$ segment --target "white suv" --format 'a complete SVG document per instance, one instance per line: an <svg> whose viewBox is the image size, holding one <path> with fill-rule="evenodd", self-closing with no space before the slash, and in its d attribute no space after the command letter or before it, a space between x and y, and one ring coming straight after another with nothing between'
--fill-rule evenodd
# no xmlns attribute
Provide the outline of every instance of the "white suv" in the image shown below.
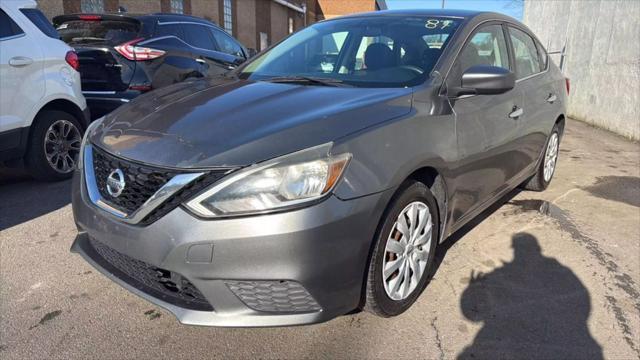
<svg viewBox="0 0 640 360"><path fill-rule="evenodd" d="M71 176L78 156L82 135L89 122L89 118L86 103L81 91L78 55L67 45L58 39L57 32L42 13L36 7L36 2L31 0L4 1L0 2L0 161L10 165L18 163L21 158L34 177L44 180L61 180Z"/></svg>

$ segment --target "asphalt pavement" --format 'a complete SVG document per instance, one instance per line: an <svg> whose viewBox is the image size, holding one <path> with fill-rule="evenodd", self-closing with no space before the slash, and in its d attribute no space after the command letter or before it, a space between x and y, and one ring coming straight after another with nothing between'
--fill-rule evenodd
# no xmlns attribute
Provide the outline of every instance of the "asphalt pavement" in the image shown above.
<svg viewBox="0 0 640 360"><path fill-rule="evenodd" d="M346 315L322 324L298 327L243 329L197 327L180 325L170 313L141 299L108 280L69 250L76 233L70 205L70 182L38 183L19 171L0 170L0 359L50 358L138 358L426 358L430 359L469 358L583 358L640 359L640 145L576 121L569 121L561 147L557 173L549 189L542 193L515 191L456 234L438 249L438 265L430 284L412 308L398 318L382 319L363 312Z"/></svg>

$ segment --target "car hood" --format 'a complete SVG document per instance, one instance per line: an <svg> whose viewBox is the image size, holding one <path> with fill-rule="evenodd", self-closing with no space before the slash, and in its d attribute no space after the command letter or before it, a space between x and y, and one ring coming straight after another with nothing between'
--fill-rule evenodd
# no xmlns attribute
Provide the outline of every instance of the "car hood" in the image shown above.
<svg viewBox="0 0 640 360"><path fill-rule="evenodd" d="M109 152L130 160L166 167L195 168L248 165L313 146L329 142L362 129L408 113L411 109L411 89L363 88L313 86L226 79L217 79L181 83L143 95L106 116L89 138L92 143Z"/></svg>

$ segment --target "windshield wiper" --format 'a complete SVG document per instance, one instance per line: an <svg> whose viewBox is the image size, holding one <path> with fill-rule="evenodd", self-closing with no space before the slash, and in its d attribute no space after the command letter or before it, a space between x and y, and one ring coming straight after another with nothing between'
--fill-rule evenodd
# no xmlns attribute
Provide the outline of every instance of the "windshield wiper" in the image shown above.
<svg viewBox="0 0 640 360"><path fill-rule="evenodd" d="M278 83L305 83L315 85L327 86L340 87L353 87L345 83L341 79L323 78L318 77L298 76L278 76L265 79L263 81Z"/></svg>

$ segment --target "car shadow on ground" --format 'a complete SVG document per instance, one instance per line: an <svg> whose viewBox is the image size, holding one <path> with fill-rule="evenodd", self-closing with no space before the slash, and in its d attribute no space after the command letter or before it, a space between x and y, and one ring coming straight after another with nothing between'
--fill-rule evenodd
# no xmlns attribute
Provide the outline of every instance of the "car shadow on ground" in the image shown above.
<svg viewBox="0 0 640 360"><path fill-rule="evenodd" d="M458 359L497 358L530 358L532 353L537 358L580 358L603 359L603 350L590 334L587 323L591 308L591 298L587 289L572 271L553 258L542 255L538 239L529 233L517 233L512 236L513 260L486 274L471 272L469 284L462 294L460 300L461 313L470 321L483 323L483 327L476 335L473 343L465 347L459 355ZM512 200L521 190L515 190L505 196L451 236L437 250L433 275L437 272L448 250L474 228L501 207Z"/></svg>
<svg viewBox="0 0 640 360"><path fill-rule="evenodd" d="M10 169L2 168L0 171L0 231L10 228L64 207L71 202L71 181L53 182L40 182L33 179L21 169Z"/></svg>

